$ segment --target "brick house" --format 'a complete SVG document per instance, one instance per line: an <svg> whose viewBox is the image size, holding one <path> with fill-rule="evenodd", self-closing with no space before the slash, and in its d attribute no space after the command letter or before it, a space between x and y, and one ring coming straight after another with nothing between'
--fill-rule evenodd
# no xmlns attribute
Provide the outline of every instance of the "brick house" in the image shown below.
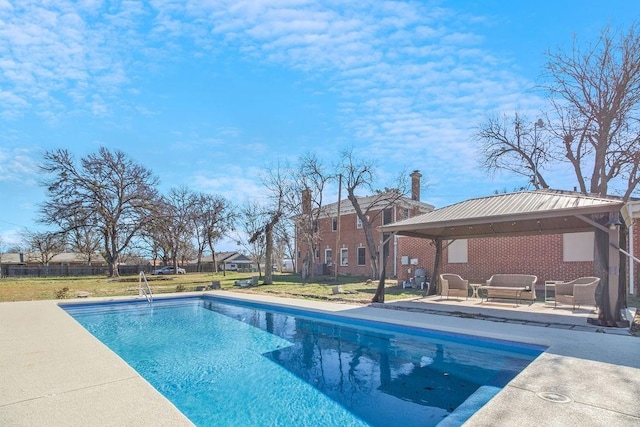
<svg viewBox="0 0 640 427"><path fill-rule="evenodd" d="M367 246L365 234L360 221L351 202L346 199L322 207L316 226L318 231L318 244L311 263L317 274L331 275L336 273L337 268L337 274L371 276L372 272L370 257ZM420 181L421 175L419 171L414 171L411 175L411 197L401 197L390 204L389 200L378 196L358 197L358 201L363 211L367 211L368 216L373 228L374 238L378 239L377 227L432 211L435 207L420 201ZM296 227L296 271L300 272L308 252L308 246L299 229ZM338 210L340 214L338 219Z"/></svg>

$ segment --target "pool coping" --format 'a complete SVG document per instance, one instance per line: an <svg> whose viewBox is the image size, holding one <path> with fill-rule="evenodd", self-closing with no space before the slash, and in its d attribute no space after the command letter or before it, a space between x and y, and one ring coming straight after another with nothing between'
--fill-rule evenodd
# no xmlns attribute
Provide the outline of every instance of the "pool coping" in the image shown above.
<svg viewBox="0 0 640 427"><path fill-rule="evenodd" d="M364 306L218 291L212 291L205 294L245 301L252 301L339 315L343 317L390 323L545 346L547 350L512 381L465 424L470 426L501 425L537 426L542 425L579 425L584 426L640 424L640 360L637 356L638 339L630 336L538 327L508 322L501 323L429 313ZM58 306L59 300L26 302L0 303L0 376L3 380L0 389L0 424L11 425L193 425L175 407L114 353L103 345ZM138 297L94 298L64 302L124 301L139 300L139 296ZM199 292L175 294L168 297L204 295ZM568 402L562 403L562 396L567 396Z"/></svg>

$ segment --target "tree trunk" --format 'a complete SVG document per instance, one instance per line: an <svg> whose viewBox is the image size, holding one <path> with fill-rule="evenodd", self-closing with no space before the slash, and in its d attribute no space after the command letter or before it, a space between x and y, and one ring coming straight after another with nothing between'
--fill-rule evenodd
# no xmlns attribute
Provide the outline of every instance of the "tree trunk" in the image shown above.
<svg viewBox="0 0 640 427"><path fill-rule="evenodd" d="M443 250L442 245L442 239L434 239L433 241L436 247L436 251L435 255L434 266L430 284L427 295L437 295L439 286L439 278L441 266L442 254Z"/></svg>
<svg viewBox="0 0 640 427"><path fill-rule="evenodd" d="M383 256L382 259L382 272L381 272L376 292L372 299L372 303L385 303L385 288L386 266L386 257Z"/></svg>
<svg viewBox="0 0 640 427"><path fill-rule="evenodd" d="M119 278L118 262L119 258L117 248L117 241L116 237L112 234L111 236L105 237L106 251L106 255L107 261L109 265L109 276L112 278Z"/></svg>
<svg viewBox="0 0 640 427"><path fill-rule="evenodd" d="M269 285L273 284L272 274L273 268L272 269L273 261L272 263L273 249L273 227L272 223L266 224L265 231L266 246L265 249L265 275L263 283Z"/></svg>
<svg viewBox="0 0 640 427"><path fill-rule="evenodd" d="M378 285L375 295L371 298L371 302L377 302L384 303L384 287L385 281L384 279L387 274L387 264L383 258L382 263L382 272L378 281Z"/></svg>
<svg viewBox="0 0 640 427"><path fill-rule="evenodd" d="M594 323L603 326L615 327L623 325L623 320L621 316L622 300L620 298L621 287L626 293L626 287L623 282L623 277L619 272L619 254L617 248L611 247L610 242L617 246L619 242L619 228L607 232L597 228L595 232L594 263L594 274L601 279L596 292L596 302L599 310L597 319L588 319L589 323ZM603 215L595 220L604 226L609 220L608 216ZM612 285L610 278L617 281Z"/></svg>

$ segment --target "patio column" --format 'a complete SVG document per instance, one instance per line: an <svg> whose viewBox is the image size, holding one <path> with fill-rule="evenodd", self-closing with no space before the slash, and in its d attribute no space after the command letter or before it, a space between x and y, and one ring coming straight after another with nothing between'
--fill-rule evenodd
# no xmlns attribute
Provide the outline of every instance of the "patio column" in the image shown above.
<svg viewBox="0 0 640 427"><path fill-rule="evenodd" d="M619 212L611 211L607 217L600 216L600 220L594 221L596 235L595 258L596 275L601 278L601 292L600 297L597 301L599 305L598 319L588 319L589 323L612 327L622 327L626 326L621 314L621 308L624 304L624 299L620 297L620 255L619 250L620 234L620 227Z"/></svg>
<svg viewBox="0 0 640 427"><path fill-rule="evenodd" d="M619 244L620 240L619 236L620 228L619 212L609 212L608 231L609 242L608 253L608 296L609 312L614 320L618 320L620 308L619 293L620 279L619 275L620 269L620 259Z"/></svg>

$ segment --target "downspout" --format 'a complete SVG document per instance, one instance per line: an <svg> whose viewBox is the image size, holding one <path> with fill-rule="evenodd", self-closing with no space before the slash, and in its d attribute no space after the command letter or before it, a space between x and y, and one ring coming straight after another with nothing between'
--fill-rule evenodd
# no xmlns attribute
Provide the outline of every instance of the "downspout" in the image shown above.
<svg viewBox="0 0 640 427"><path fill-rule="evenodd" d="M294 240L294 250L292 262L293 264L293 269L295 274L298 274L298 238L299 234L298 233L298 225L297 220L294 225L294 232L296 237Z"/></svg>
<svg viewBox="0 0 640 427"><path fill-rule="evenodd" d="M630 220L630 224L628 228L628 240L630 259L628 260L629 264L629 291L630 295L634 295L635 288L634 285L635 281L634 274L634 261L633 263L634 255L634 243L633 239L634 221L631 205L627 202L627 207L628 213Z"/></svg>
<svg viewBox="0 0 640 427"><path fill-rule="evenodd" d="M341 204L342 180L342 176L340 173L339 178L339 184L338 195L336 223L336 231L335 254L332 261L334 266L334 280L337 281L338 277L338 269L341 262L340 246L340 242Z"/></svg>
<svg viewBox="0 0 640 427"><path fill-rule="evenodd" d="M398 240L397 236L398 235L394 236L394 254L393 273L394 277L398 278L397 274L397 270L398 250L397 248L398 244Z"/></svg>
<svg viewBox="0 0 640 427"><path fill-rule="evenodd" d="M394 235L393 260L393 278L394 276L397 280L397 253L398 255L397 248L398 243L397 240L397 235L398 234ZM397 211L398 207L396 206L393 210L393 217L394 215L393 222L397 222Z"/></svg>

